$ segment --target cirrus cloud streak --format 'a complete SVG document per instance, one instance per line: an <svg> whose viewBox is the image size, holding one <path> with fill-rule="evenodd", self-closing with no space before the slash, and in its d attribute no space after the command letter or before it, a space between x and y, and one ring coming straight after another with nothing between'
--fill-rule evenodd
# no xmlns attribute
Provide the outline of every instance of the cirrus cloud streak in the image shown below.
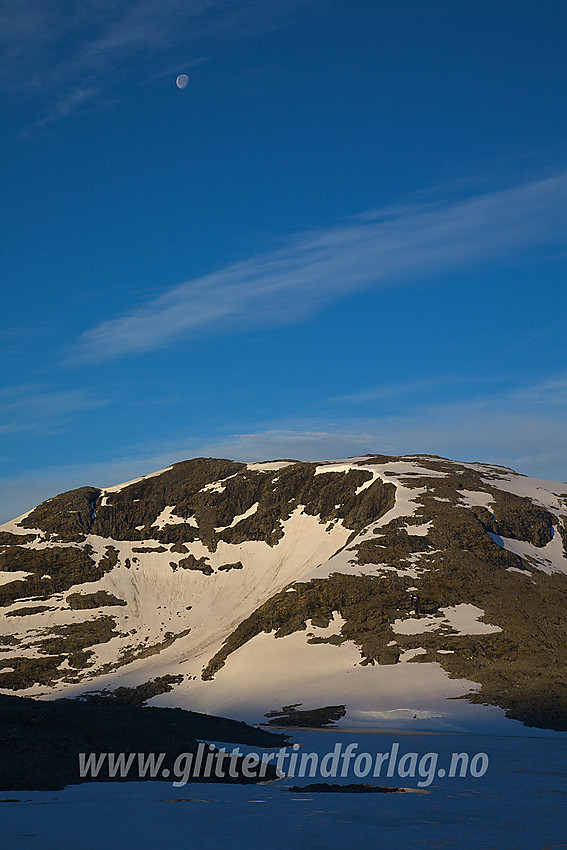
<svg viewBox="0 0 567 850"><path fill-rule="evenodd" d="M135 308L127 315L109 320L85 332L71 351L76 362L110 360L124 355L159 349L194 333L242 330L293 323L313 314L326 304L362 289L382 287L464 268L476 268L489 261L515 262L529 250L554 247L567 231L567 172L533 182L447 204L417 204L370 214L353 223L295 237L286 247L240 262L210 274L175 285L156 298Z"/></svg>

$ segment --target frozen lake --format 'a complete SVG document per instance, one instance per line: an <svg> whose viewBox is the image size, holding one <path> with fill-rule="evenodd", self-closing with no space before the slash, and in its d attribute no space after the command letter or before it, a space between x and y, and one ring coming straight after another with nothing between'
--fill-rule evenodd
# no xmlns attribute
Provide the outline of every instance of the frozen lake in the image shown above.
<svg viewBox="0 0 567 850"><path fill-rule="evenodd" d="M455 848L475 850L554 850L567 847L567 734L534 732L534 736L510 737L447 734L360 733L331 729L294 733L293 739L302 745L298 753L328 754L340 743L342 753L350 743L353 756L367 752L374 762L377 753L397 752L404 778L399 775L362 778L353 775L354 759L348 775L339 779L317 776L290 779L254 786L194 783L174 788L170 782L122 782L88 783L56 792L1 792L0 800L18 800L0 803L2 846L6 850L43 850L117 848L121 850L199 848L302 850L342 850L346 847L404 850L415 848ZM437 769L447 769L453 753L486 754L490 763L483 776L440 777L411 776L412 752L417 754L418 765L427 753L438 753ZM411 794L290 793L289 786L320 782L366 782L411 788Z"/></svg>

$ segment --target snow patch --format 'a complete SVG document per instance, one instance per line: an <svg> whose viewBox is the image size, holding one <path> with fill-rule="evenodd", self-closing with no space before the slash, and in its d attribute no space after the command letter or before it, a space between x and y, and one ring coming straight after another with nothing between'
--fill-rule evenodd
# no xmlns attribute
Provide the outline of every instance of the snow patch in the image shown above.
<svg viewBox="0 0 567 850"><path fill-rule="evenodd" d="M486 483L495 488L529 499L535 504L545 508L557 516L567 514L567 483L561 483L553 482L542 479L529 478L507 470L508 474L488 479Z"/></svg>
<svg viewBox="0 0 567 850"><path fill-rule="evenodd" d="M549 575L556 572L567 574L567 559L565 555L562 538L558 531L554 528L552 540L545 546L537 547L526 541L521 541L511 538L502 537L489 532L490 536L498 546L517 555L534 567Z"/></svg>
<svg viewBox="0 0 567 850"><path fill-rule="evenodd" d="M293 461L272 461L270 462L261 462L247 463L246 465L248 469L263 472L277 471L293 464Z"/></svg>
<svg viewBox="0 0 567 850"><path fill-rule="evenodd" d="M468 508L477 507L483 507L489 509L494 505L494 497L489 493L482 491L477 491L459 490L459 504Z"/></svg>
<svg viewBox="0 0 567 850"><path fill-rule="evenodd" d="M210 483L201 488L200 492L216 492L221 493L226 490L226 486L225 482L237 476L240 473L235 473L225 478Z"/></svg>
<svg viewBox="0 0 567 850"><path fill-rule="evenodd" d="M112 616L116 618L118 631L136 630L136 635L114 639L96 648L96 667L107 662L114 663L120 649L163 642L167 632L176 633L190 629L189 633L153 657L134 661L112 673L97 677L94 667L87 688L139 684L141 673L145 680L174 671L199 677L204 666L219 649L228 635L272 595L298 581L344 546L351 532L339 523L328 533L317 517L304 514L300 505L282 525L284 535L275 546L269 546L265 541L247 541L234 545L220 540L214 553L198 540L185 543L188 553L198 559L204 557L214 572L210 576L193 569L172 569L171 562L177 565L187 554L156 551L156 541L118 541L89 534L84 541L94 548L95 558L104 556L107 546L113 546L118 552L119 564L99 581L69 589L66 594L78 590L92 592L103 589L126 601L128 606L112 608ZM55 692L80 693L86 686L82 684L57 687ZM244 569L219 571L220 566L241 561ZM40 685L33 692L46 691ZM138 551L146 548L154 551Z"/></svg>
<svg viewBox="0 0 567 850"><path fill-rule="evenodd" d="M24 580L29 576L33 574L32 572L22 571L0 571L0 585L4 585L13 581Z"/></svg>
<svg viewBox="0 0 567 850"><path fill-rule="evenodd" d="M219 533L235 526L240 522L256 513L259 506L258 501L242 514L234 517L232 521L229 525L222 527L216 527L215 532Z"/></svg>
<svg viewBox="0 0 567 850"><path fill-rule="evenodd" d="M393 665L361 665L361 653L352 641L346 641L339 645L321 643L309 644L308 632L301 631L276 639L273 632L258 634L228 657L226 664L211 681L194 680L186 681L169 694L160 695L150 702L154 705L175 705L260 723L267 712L289 704L300 703L302 709L346 704L346 716L336 723L339 728L374 728L392 725L397 728L406 723L434 719L443 728L449 728L456 722L466 725L466 717L480 716L486 707L470 705L467 701L450 699L480 689L478 684L462 679L451 679L438 662L400 663ZM309 628L317 638L340 626L336 615L328 629ZM421 653L414 652L404 657L409 661Z"/></svg>
<svg viewBox="0 0 567 850"><path fill-rule="evenodd" d="M175 514L176 506L172 505L173 506L166 506L161 512L153 523L151 527L160 530L168 525L181 524L185 524L198 527L197 523L194 517L184 518ZM140 530L145 526L141 526L138 530Z"/></svg>
<svg viewBox="0 0 567 850"><path fill-rule="evenodd" d="M413 617L402 619L396 619L392 624L393 631L398 634L412 635L435 631L440 628L461 634L489 634L503 631L500 627L490 624L479 622L479 618L484 615L484 611L476 606L466 603L461 603L457 605L440 609L442 615L429 615L422 617Z"/></svg>
<svg viewBox="0 0 567 850"><path fill-rule="evenodd" d="M5 531L13 534L22 535L30 535L34 534L38 536L45 537L45 533L43 530L36 528L24 528L20 526L20 522L29 516L35 508L34 508L19 516L12 520L8 521L0 526L0 531Z"/></svg>
<svg viewBox="0 0 567 850"><path fill-rule="evenodd" d="M420 525L410 525L406 524L405 529L408 535L415 536L426 536L433 525L433 521L429 521L425 523Z"/></svg>
<svg viewBox="0 0 567 850"><path fill-rule="evenodd" d="M427 653L427 650L423 648L414 648L403 651L399 658L399 663L406 663L412 660L413 658Z"/></svg>
<svg viewBox="0 0 567 850"><path fill-rule="evenodd" d="M123 489L132 485L151 478L157 477L170 470L174 467L169 465L168 467L157 471L123 483L104 488L102 492L104 494L119 492Z"/></svg>

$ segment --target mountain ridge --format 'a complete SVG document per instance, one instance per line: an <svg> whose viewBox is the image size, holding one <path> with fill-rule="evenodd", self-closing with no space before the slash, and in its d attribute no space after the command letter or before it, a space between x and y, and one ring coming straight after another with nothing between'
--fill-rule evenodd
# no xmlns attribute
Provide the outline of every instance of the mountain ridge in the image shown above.
<svg viewBox="0 0 567 850"><path fill-rule="evenodd" d="M380 725L403 722L465 728L483 719L496 729L503 717L548 729L567 730L565 619L567 604L567 484L538 481L497 465L462 463L431 455L386 456L377 454L324 462L282 460L248 464L226 459L196 458L110 488L82 487L56 496L0 528L0 604L4 612L0 637L0 691L33 696L78 695L96 687L137 686L158 675L183 675L183 681L151 703L193 707L257 722L284 705L301 705L304 711L345 704L345 714L337 725Z"/></svg>

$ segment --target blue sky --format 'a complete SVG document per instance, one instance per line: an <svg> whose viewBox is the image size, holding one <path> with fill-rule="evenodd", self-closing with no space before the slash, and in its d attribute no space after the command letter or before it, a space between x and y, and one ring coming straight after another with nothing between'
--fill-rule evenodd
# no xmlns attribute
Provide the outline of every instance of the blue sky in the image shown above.
<svg viewBox="0 0 567 850"><path fill-rule="evenodd" d="M529 475L567 480L567 354L565 344L567 198L565 4L556 0L396 0L87 0L55 4L49 0L8 0L0 13L4 62L1 70L4 305L0 335L4 378L0 394L1 518L8 519L57 492L87 483L104 487L199 454L255 460L278 457L318 459L367 453L427 453L507 464ZM174 85L179 72L191 77L184 91Z"/></svg>

